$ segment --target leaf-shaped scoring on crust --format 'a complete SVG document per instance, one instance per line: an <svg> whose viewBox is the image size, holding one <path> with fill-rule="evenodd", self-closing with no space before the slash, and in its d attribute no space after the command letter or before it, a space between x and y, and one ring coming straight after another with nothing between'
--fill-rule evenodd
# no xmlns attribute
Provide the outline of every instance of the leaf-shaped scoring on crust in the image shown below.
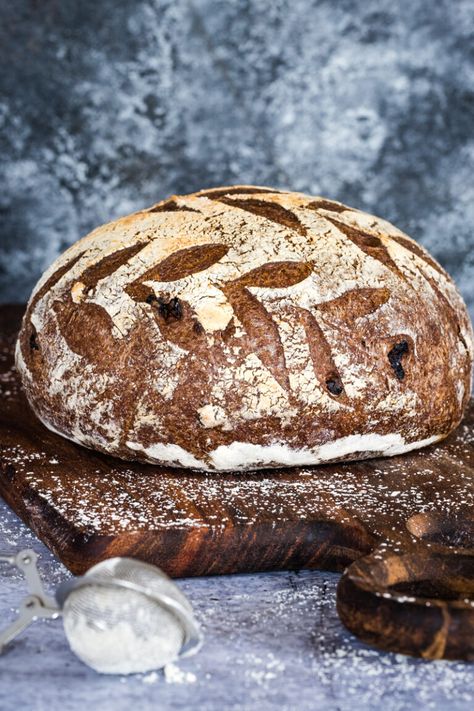
<svg viewBox="0 0 474 711"><path fill-rule="evenodd" d="M387 248L378 236L369 234L363 230L354 226L346 224L325 213L324 218L336 226L341 232L367 255L377 260L397 275L397 276L405 281L405 277L390 255Z"/></svg>
<svg viewBox="0 0 474 711"><path fill-rule="evenodd" d="M114 252L108 255L96 263L85 269L79 279L90 289L95 287L99 281L115 272L145 247L147 243L141 242L136 243Z"/></svg>
<svg viewBox="0 0 474 711"><path fill-rule="evenodd" d="M113 322L107 311L97 304L89 303L82 303L79 307L71 303L64 303L60 301L55 301L52 306L62 335L71 350L75 353L93 362L95 366L105 368L109 367L116 357L116 341L112 336ZM84 326L85 322L90 333L84 334Z"/></svg>
<svg viewBox="0 0 474 711"><path fill-rule="evenodd" d="M77 256L68 261L56 270L52 274L38 291L34 295L29 305L28 310L27 317L29 316L37 303L42 299L44 295L56 285L60 280L64 276L69 272L80 259L83 256L84 252L80 252Z"/></svg>
<svg viewBox="0 0 474 711"><path fill-rule="evenodd" d="M402 235L395 235L390 235L391 239L395 241L403 247L411 252L428 264L442 276L446 277L446 275L442 268L433 260L426 250L409 238Z"/></svg>
<svg viewBox="0 0 474 711"><path fill-rule="evenodd" d="M285 261L264 264L244 274L237 280L234 283L238 282L240 286L251 286L265 288L284 288L292 286L304 280L311 274L313 267L311 263L307 262Z"/></svg>
<svg viewBox="0 0 474 711"><path fill-rule="evenodd" d="M24 319L24 325L22 332L20 343L23 357L26 361L34 352L39 350L38 339L38 335L30 320L33 310L41 299L71 270L85 253L81 252L57 269L52 274L33 296L28 306Z"/></svg>
<svg viewBox="0 0 474 711"><path fill-rule="evenodd" d="M371 314L380 308L390 297L390 290L386 288L360 288L347 291L340 296L328 301L323 302L317 305L317 310L330 316L350 323L354 319Z"/></svg>
<svg viewBox="0 0 474 711"><path fill-rule="evenodd" d="M210 243L182 249L171 254L150 270L140 278L143 281L150 280L154 280L167 282L176 281L192 274L206 270L214 264L220 261L227 253L229 249L228 245L217 243Z"/></svg>
<svg viewBox="0 0 474 711"><path fill-rule="evenodd" d="M246 351L256 354L263 364L270 372L283 389L290 390L289 378L287 372L284 351L277 325L258 298L245 288L234 282L225 286L223 290L228 300L231 304L235 315L242 324L247 336L247 342Z"/></svg>
<svg viewBox="0 0 474 711"><path fill-rule="evenodd" d="M317 211L321 209L337 213L343 212L351 209L341 203L336 202L325 198L321 198L304 205L305 209L309 209Z"/></svg>
<svg viewBox="0 0 474 711"><path fill-rule="evenodd" d="M282 225L295 231L302 235L306 235L307 231L305 227L294 213L280 205L272 202L251 198L247 199L243 198L230 198L224 196L215 198L215 199L230 206L241 209L264 218L272 222Z"/></svg>
<svg viewBox="0 0 474 711"><path fill-rule="evenodd" d="M343 394L344 388L341 377L333 358L331 347L326 338L315 316L307 310L298 307L295 312L298 316L305 330L309 351L315 374L322 387L328 391L330 395L336 398Z"/></svg>
<svg viewBox="0 0 474 711"><path fill-rule="evenodd" d="M270 188L246 186L236 186L234 187L227 187L210 189L197 194L197 197L205 197L211 199L217 199L223 196L239 194L266 194L281 193L284 191Z"/></svg>
<svg viewBox="0 0 474 711"><path fill-rule="evenodd" d="M156 204L146 211L150 213L167 212L191 212L200 214L198 210L192 208L185 205L180 205L173 199L172 199L165 202Z"/></svg>
<svg viewBox="0 0 474 711"><path fill-rule="evenodd" d="M146 271L131 283L125 287L125 291L136 301L146 301L151 293L150 288L143 283L149 281L166 282L174 282L191 275L205 270L221 260L229 250L228 245L217 243L211 243L182 249L173 253Z"/></svg>

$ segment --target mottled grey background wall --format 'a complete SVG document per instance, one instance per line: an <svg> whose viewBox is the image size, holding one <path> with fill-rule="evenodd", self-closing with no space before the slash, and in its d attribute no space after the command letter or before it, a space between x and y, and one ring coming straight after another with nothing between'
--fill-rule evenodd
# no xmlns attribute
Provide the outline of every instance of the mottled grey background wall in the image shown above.
<svg viewBox="0 0 474 711"><path fill-rule="evenodd" d="M1 164L0 301L25 299L38 276L61 250L96 225L151 203L171 193L239 182L264 184L323 194L386 217L426 245L456 279L474 311L474 0L169 0L0 0L0 86Z"/></svg>

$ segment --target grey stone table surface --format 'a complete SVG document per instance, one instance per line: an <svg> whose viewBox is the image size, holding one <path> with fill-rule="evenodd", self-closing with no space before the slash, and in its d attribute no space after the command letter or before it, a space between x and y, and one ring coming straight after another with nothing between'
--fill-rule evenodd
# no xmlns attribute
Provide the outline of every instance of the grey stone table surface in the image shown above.
<svg viewBox="0 0 474 711"><path fill-rule="evenodd" d="M70 651L59 620L40 621L28 629L0 657L0 711L77 711L88 708L92 711L161 710L247 711L272 709L305 711L314 709L398 711L413 709L472 710L474 701L474 664L455 662L430 662L379 652L360 643L341 626L335 608L336 574L318 571L301 571L179 580L179 585L191 599L205 634L205 643L198 655L170 666L166 670L131 676L101 676L82 664ZM50 591L70 574L0 500L0 550L33 547L40 555L40 571ZM14 617L15 607L26 590L20 573L1 563L0 618L2 626Z"/></svg>

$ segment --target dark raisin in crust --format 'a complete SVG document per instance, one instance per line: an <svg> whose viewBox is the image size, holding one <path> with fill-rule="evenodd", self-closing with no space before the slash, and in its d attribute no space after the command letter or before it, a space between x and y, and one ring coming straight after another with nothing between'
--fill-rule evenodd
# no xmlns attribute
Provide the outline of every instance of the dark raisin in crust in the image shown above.
<svg viewBox="0 0 474 711"><path fill-rule="evenodd" d="M405 371L402 365L401 361L403 357L408 354L409 350L408 342L404 340L395 344L389 352L388 355L388 359L392 368L394 371L396 376L399 380L403 380L405 376Z"/></svg>
<svg viewBox="0 0 474 711"><path fill-rule="evenodd" d="M161 297L157 299L158 305L158 310L160 314L166 321L170 318L174 318L176 320L180 320L183 315L183 311L182 306L180 301L176 296L167 302Z"/></svg>
<svg viewBox="0 0 474 711"><path fill-rule="evenodd" d="M176 297L175 297L168 301L162 297L157 297L153 294L149 294L145 300L146 303L152 305L156 303L159 314L167 321L171 318L179 321L183 316L183 309L180 300Z"/></svg>
<svg viewBox="0 0 474 711"><path fill-rule="evenodd" d="M334 395L336 396L340 395L343 391L343 387L342 382L338 379L328 379L326 382L326 386L329 392Z"/></svg>
<svg viewBox="0 0 474 711"><path fill-rule="evenodd" d="M37 334L36 330L33 330L30 336L29 341L30 349L33 350L39 350L39 345L37 339Z"/></svg>

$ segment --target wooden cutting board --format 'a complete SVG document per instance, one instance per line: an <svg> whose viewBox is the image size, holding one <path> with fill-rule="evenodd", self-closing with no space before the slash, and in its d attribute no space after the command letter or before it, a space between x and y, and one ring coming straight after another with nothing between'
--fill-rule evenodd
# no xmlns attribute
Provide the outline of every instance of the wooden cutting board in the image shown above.
<svg viewBox="0 0 474 711"><path fill-rule="evenodd" d="M308 468L269 470L253 474L202 474L169 468L130 464L86 450L48 431L33 416L23 396L13 366L14 341L24 306L0 306L0 493L6 501L73 573L81 573L98 561L114 555L131 555L159 565L171 576L196 575L307 567L340 570L386 540L392 546L413 544L419 535L432 534L438 520L474 521L474 404L459 429L441 444L399 457Z"/></svg>

